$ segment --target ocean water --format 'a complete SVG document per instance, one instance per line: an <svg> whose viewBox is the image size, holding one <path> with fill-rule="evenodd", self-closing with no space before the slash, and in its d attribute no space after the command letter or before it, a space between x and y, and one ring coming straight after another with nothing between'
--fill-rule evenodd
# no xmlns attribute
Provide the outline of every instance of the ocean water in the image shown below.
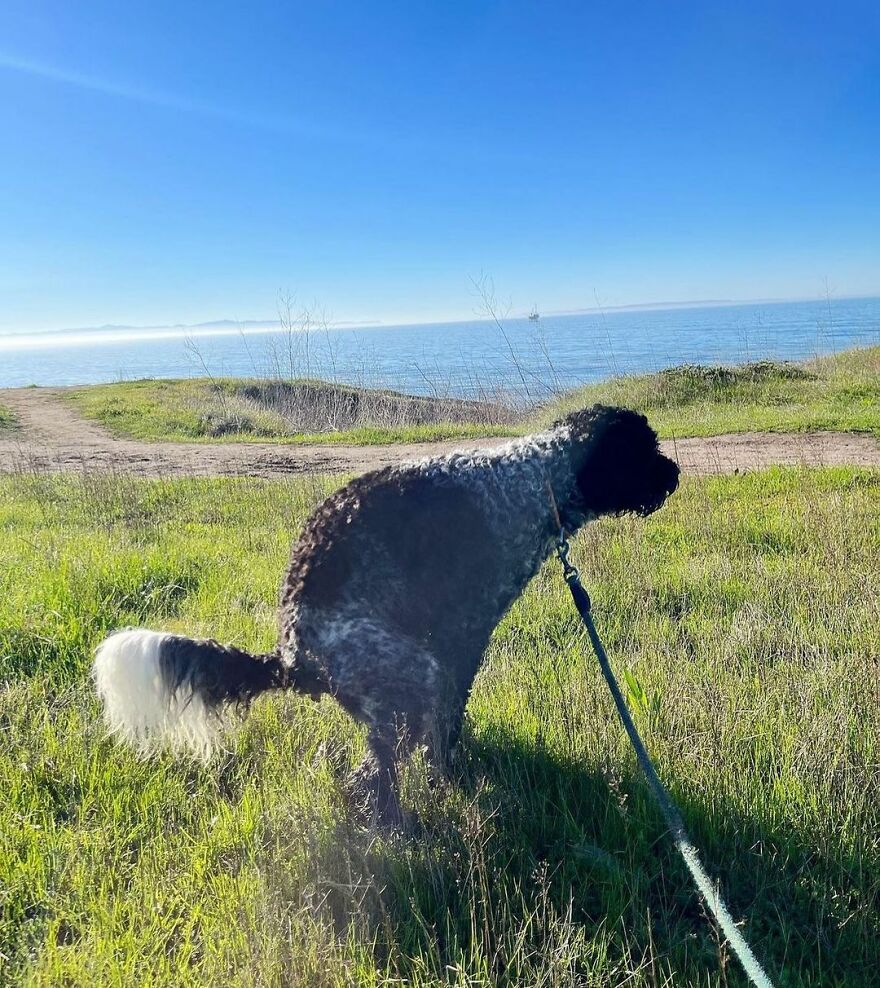
<svg viewBox="0 0 880 988"><path fill-rule="evenodd" d="M275 328L202 327L198 328L117 329L0 336L0 386L67 385L156 377L284 375L290 377L307 376L366 386L383 386L418 394L485 396L503 392L526 401L541 399L551 390L593 381L614 374L650 371L681 363L729 363L760 359L798 359L857 345L880 344L880 298L852 299L640 310L543 317L537 322L505 319L503 330L487 321L357 328L285 333Z"/></svg>

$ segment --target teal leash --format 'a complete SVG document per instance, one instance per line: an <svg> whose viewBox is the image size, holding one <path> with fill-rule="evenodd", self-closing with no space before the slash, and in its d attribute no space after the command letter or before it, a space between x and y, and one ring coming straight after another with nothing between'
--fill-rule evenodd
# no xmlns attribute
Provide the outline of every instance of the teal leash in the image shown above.
<svg viewBox="0 0 880 988"><path fill-rule="evenodd" d="M661 781L633 721L592 618L590 597L580 580L579 571L568 560L570 547L562 527L555 549L563 567L563 573L576 607L585 626L621 720L676 846L684 860L696 886L715 918L748 977L756 988L773 988L773 984L739 930L716 886L703 866L696 847L688 835L681 813Z"/></svg>

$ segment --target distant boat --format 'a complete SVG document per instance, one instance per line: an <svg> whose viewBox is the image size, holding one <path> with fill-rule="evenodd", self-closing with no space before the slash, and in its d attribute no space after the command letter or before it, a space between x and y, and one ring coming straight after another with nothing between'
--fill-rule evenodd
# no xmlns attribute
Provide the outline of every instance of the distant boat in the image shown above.
<svg viewBox="0 0 880 988"><path fill-rule="evenodd" d="M536 304L530 313L528 317L530 321L539 321L540 317Z"/></svg>

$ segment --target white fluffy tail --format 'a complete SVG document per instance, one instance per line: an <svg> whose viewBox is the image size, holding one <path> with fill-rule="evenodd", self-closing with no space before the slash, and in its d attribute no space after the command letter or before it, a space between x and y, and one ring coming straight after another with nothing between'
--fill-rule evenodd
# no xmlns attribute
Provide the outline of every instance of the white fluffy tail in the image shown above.
<svg viewBox="0 0 880 988"><path fill-rule="evenodd" d="M92 674L99 695L103 702L105 719L110 730L145 755L161 749L189 752L206 760L210 756L223 734L223 718L194 693L182 693L169 682L162 658L163 647L169 640L182 637L141 629L130 629L114 633L99 645L95 652Z"/></svg>

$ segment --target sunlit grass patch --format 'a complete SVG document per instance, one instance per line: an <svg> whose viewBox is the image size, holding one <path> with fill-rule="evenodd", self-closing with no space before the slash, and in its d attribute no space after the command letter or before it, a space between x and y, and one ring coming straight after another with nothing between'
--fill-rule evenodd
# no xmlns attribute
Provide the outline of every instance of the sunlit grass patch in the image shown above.
<svg viewBox="0 0 880 988"><path fill-rule="evenodd" d="M311 381L280 382L239 379L194 379L186 380L149 380L90 386L65 395L85 415L96 419L116 433L146 440L283 442L307 445L329 443L361 445L423 442L496 435L513 434L513 412L498 403L469 402L453 399L412 397L381 390L362 389Z"/></svg>
<svg viewBox="0 0 880 988"><path fill-rule="evenodd" d="M430 782L418 758L404 778L406 805L419 810L421 830L404 839L359 830L346 811L341 781L363 753L361 733L330 699L262 698L224 756L208 767L164 758L141 762L105 736L88 681L90 650L110 628L132 623L214 636L257 651L274 641L276 591L292 540L309 511L337 481L182 480L151 482L113 476L23 476L0 479L0 982L13 984L226 985L701 985L743 982L708 927L640 777L554 562L547 566L498 629L471 701L462 764L452 782ZM847 469L783 470L686 482L664 509L649 519L608 520L585 529L573 551L595 603L596 619L662 773L760 957L782 985L868 985L880 964L880 846L878 644L880 637L880 473Z"/></svg>
<svg viewBox="0 0 880 988"><path fill-rule="evenodd" d="M623 405L644 412L662 437L707 436L731 432L762 431L794 432L823 430L864 431L880 436L880 346L850 350L799 364L764 361L733 367L678 366L652 374L624 376L571 391L539 412L532 422L543 425L573 409L597 402Z"/></svg>

